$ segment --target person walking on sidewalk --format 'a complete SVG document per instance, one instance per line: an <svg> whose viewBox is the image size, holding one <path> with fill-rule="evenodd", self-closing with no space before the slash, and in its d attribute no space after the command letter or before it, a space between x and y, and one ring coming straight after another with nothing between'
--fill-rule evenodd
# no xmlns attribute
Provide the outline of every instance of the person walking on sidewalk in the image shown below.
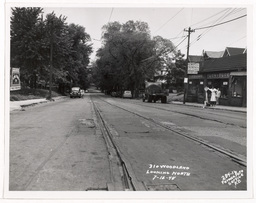
<svg viewBox="0 0 256 203"><path fill-rule="evenodd" d="M215 106L216 104L216 99L217 89L215 89L212 85L212 88L208 90L212 91L211 92L211 96L210 101L211 106Z"/></svg>
<svg viewBox="0 0 256 203"><path fill-rule="evenodd" d="M219 99L221 95L221 92L219 88L217 88L216 97L216 104L219 105Z"/></svg>

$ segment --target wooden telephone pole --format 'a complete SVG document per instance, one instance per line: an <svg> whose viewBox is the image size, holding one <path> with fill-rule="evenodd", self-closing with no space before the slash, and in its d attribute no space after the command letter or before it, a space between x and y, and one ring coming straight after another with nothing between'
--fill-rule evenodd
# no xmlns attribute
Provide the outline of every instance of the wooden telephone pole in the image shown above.
<svg viewBox="0 0 256 203"><path fill-rule="evenodd" d="M184 83L184 92L183 103L184 105L187 98L188 86L188 65L189 55L190 39L190 33L195 31L196 30L192 30L189 26L189 29L188 30L184 29L184 31L188 32L188 38L187 53L187 57L186 62L187 62L185 70Z"/></svg>

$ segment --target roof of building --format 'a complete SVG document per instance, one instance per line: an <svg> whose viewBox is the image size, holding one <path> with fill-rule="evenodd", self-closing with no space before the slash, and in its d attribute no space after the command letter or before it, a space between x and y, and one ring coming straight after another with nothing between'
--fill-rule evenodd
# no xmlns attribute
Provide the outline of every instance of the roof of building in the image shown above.
<svg viewBox="0 0 256 203"><path fill-rule="evenodd" d="M243 54L245 50L245 48L240 48L230 47L226 47L225 51L223 55L224 56L231 56L236 55Z"/></svg>
<svg viewBox="0 0 256 203"><path fill-rule="evenodd" d="M200 54L199 56L197 55L189 55L188 60L190 62L200 62L204 59L203 58Z"/></svg>
<svg viewBox="0 0 256 203"><path fill-rule="evenodd" d="M247 65L246 61L247 57L247 54L240 54L238 55L237 55L225 57L215 59L211 59L204 61L203 60L200 64L200 72L210 72L223 71L234 70L243 69L241 70L247 69Z"/></svg>
<svg viewBox="0 0 256 203"><path fill-rule="evenodd" d="M213 51L204 51L204 57L213 58L221 58L223 56L224 52L225 51L217 51L219 52Z"/></svg>

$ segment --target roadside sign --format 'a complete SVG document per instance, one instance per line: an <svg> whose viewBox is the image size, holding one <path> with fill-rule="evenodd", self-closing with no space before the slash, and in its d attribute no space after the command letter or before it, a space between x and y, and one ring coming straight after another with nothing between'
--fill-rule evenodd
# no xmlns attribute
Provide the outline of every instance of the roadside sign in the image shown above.
<svg viewBox="0 0 256 203"><path fill-rule="evenodd" d="M199 63L188 63L188 74L198 74L199 68Z"/></svg>
<svg viewBox="0 0 256 203"><path fill-rule="evenodd" d="M11 68L11 78L10 91L19 90L21 89L20 78L20 68Z"/></svg>

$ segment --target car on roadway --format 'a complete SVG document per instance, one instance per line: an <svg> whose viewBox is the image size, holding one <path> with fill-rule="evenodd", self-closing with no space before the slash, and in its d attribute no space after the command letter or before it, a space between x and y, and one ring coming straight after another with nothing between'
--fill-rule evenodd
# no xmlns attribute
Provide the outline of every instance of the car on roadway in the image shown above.
<svg viewBox="0 0 256 203"><path fill-rule="evenodd" d="M127 90L125 91L124 92L122 96L122 98L130 98L131 99L132 98L132 94L131 91Z"/></svg>
<svg viewBox="0 0 256 203"><path fill-rule="evenodd" d="M70 98L77 98L75 97L81 98L82 97L81 92L81 91L80 87L72 87L70 95Z"/></svg>

